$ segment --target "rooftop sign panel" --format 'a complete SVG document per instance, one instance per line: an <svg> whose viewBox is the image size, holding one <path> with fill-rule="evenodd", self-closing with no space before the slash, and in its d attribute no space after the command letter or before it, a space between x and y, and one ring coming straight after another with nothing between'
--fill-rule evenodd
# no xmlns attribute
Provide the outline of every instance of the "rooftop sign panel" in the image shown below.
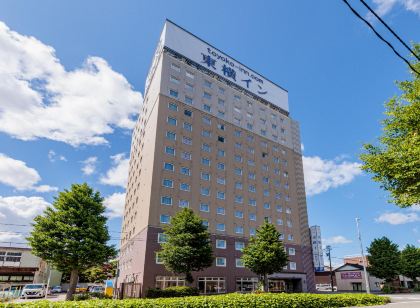
<svg viewBox="0 0 420 308"><path fill-rule="evenodd" d="M244 65L225 54L182 28L167 20L164 27L161 38L160 45L165 46L217 74L273 104L288 112L288 95L287 91L253 71Z"/></svg>

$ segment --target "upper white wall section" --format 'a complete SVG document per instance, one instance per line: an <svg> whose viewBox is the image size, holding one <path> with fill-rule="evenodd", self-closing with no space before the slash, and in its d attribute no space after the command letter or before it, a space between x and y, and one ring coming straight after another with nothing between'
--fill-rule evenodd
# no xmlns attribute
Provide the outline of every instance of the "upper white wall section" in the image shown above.
<svg viewBox="0 0 420 308"><path fill-rule="evenodd" d="M289 111L288 102L288 95L287 91L276 85L237 61L178 26L167 20L164 26L156 53L160 53L162 47L165 46L179 53L189 59L197 63L243 88L279 107L288 112ZM148 82L145 83L147 88Z"/></svg>

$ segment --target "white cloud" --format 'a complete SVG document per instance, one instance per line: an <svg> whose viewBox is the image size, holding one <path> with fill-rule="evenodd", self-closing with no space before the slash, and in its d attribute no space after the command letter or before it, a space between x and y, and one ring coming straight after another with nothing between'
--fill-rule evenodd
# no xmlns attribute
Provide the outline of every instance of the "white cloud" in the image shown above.
<svg viewBox="0 0 420 308"><path fill-rule="evenodd" d="M54 162L58 160L63 161L67 161L66 157L62 155L57 155L55 151L51 150L49 150L48 154L48 158L50 162Z"/></svg>
<svg viewBox="0 0 420 308"><path fill-rule="evenodd" d="M33 218L38 215L43 213L43 211L51 204L41 197L37 197L15 196L4 197L0 196L0 222L4 223L13 224L29 225L33 222ZM8 241L23 240L26 235L18 234L12 231L8 232L2 232L0 235L0 241ZM30 228L21 227L18 231L29 232Z"/></svg>
<svg viewBox="0 0 420 308"><path fill-rule="evenodd" d="M420 0L373 0L375 7L372 8L375 12L378 15L382 17L390 13L396 6L400 6L404 8L404 9L408 11L416 14L420 16ZM376 21L376 18L369 12L367 16L370 21Z"/></svg>
<svg viewBox="0 0 420 308"><path fill-rule="evenodd" d="M324 160L317 156L309 157L303 156L303 164L305 179L306 192L308 196L319 194L333 188L344 185L351 182L356 176L361 174L360 163L346 161L340 156L333 160Z"/></svg>
<svg viewBox="0 0 420 308"><path fill-rule="evenodd" d="M0 154L0 183L13 187L20 191L25 190L34 190L40 192L45 192L56 191L58 187L54 187L47 185L36 185L41 179L39 173L34 169L27 166L25 162L18 160L16 160L1 153Z"/></svg>
<svg viewBox="0 0 420 308"><path fill-rule="evenodd" d="M125 203L125 193L114 193L104 199L104 204L107 209L106 213L108 217L112 219L112 218L121 217L123 216L124 207Z"/></svg>
<svg viewBox="0 0 420 308"><path fill-rule="evenodd" d="M105 60L99 57L88 57L82 67L73 70L68 72L56 56L53 47L46 45L33 37L22 35L9 29L4 23L0 21L0 131L22 140L31 140L43 138L64 142L76 146L83 144L95 145L108 143L104 135L113 133L115 128L132 129L142 101L142 94L134 90L124 76L114 71Z"/></svg>
<svg viewBox="0 0 420 308"><path fill-rule="evenodd" d="M83 161L82 162L83 166L82 169L81 169L84 175L90 175L94 173L96 171L97 157L93 156L92 156Z"/></svg>
<svg viewBox="0 0 420 308"><path fill-rule="evenodd" d="M347 244L352 242L353 241L344 237L345 236L337 235L339 236L335 236L325 239L322 240L323 244L327 245L336 244Z"/></svg>
<svg viewBox="0 0 420 308"><path fill-rule="evenodd" d="M413 212L404 213L394 212L389 212L381 214L378 218L375 219L376 222L383 223L387 223L393 225L408 224L406 223L416 222L420 221L420 217L417 213Z"/></svg>
<svg viewBox="0 0 420 308"><path fill-rule="evenodd" d="M107 185L118 186L126 188L128 176L129 158L125 158L125 153L120 153L110 157L113 161L113 167L107 171L106 175L100 178L100 182Z"/></svg>

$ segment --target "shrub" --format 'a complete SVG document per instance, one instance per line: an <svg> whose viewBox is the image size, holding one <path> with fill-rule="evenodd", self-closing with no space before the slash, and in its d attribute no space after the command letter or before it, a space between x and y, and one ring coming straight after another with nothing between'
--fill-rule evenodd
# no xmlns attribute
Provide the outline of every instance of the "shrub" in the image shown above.
<svg viewBox="0 0 420 308"><path fill-rule="evenodd" d="M271 293L253 294L246 294L230 293L232 294L209 296L201 296L174 298L138 299L114 300L91 300L80 302L71 301L67 302L58 302L42 301L8 304L8 307L61 308L121 308L153 308L160 307L183 308L195 308L202 307L223 308L227 307L232 308L271 307L293 308L291 307L321 308L328 307L332 308L341 307L382 305L389 302L389 298L368 294L327 294L329 295L303 293L299 294L275 294Z"/></svg>
<svg viewBox="0 0 420 308"><path fill-rule="evenodd" d="M146 296L148 298L157 298L166 297L164 298L173 297L197 296L198 296L200 291L196 288L184 286L184 287L178 286L180 287L171 287L164 289L152 288L148 289Z"/></svg>
<svg viewBox="0 0 420 308"><path fill-rule="evenodd" d="M395 291L396 290L392 287L387 285L384 285L381 290L383 292L387 294L394 293Z"/></svg>

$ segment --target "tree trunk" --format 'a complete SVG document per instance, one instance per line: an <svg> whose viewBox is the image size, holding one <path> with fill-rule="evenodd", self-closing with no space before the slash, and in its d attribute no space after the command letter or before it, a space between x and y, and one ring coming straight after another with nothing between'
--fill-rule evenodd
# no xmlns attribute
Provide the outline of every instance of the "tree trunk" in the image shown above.
<svg viewBox="0 0 420 308"><path fill-rule="evenodd" d="M269 291L268 278L267 274L264 274L263 280L264 278L264 284L263 282L264 286L264 291L267 292Z"/></svg>
<svg viewBox="0 0 420 308"><path fill-rule="evenodd" d="M78 269L72 269L70 276L70 279L69 288L66 295L66 301L71 300L75 291L77 285L78 279L78 273L79 273Z"/></svg>

